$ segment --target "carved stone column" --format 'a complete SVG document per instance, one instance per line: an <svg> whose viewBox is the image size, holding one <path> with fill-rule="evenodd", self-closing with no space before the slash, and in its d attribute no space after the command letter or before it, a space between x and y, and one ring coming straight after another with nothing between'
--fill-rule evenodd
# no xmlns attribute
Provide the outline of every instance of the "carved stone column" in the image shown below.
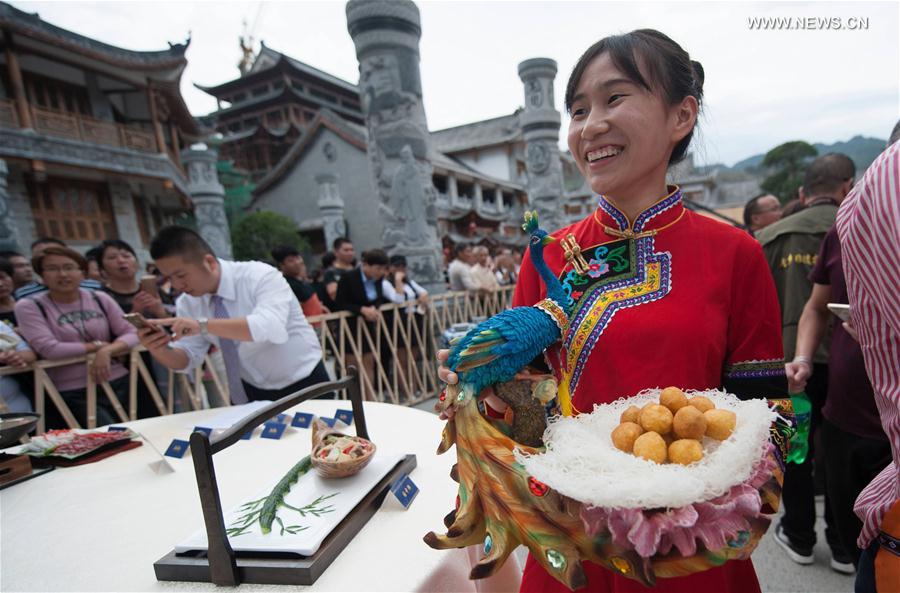
<svg viewBox="0 0 900 593"><path fill-rule="evenodd" d="M15 235L10 227L9 210L9 196L7 176L8 176L8 168L6 162L0 158L0 251L19 251L17 240Z"/></svg>
<svg viewBox="0 0 900 593"><path fill-rule="evenodd" d="M557 229L564 225L563 206L563 177L558 145L561 116L554 106L553 82L557 72L557 62L548 58L533 58L520 63L518 67L519 76L524 85L525 101L524 111L519 116L526 146L527 190L531 207L538 211L541 226L549 230Z"/></svg>
<svg viewBox="0 0 900 593"><path fill-rule="evenodd" d="M198 144L182 152L182 161L188 174L188 190L194 206L195 217L200 235L207 241L217 256L223 259L233 260L230 232L224 205L225 190L218 179L216 170L217 152L203 144Z"/></svg>
<svg viewBox="0 0 900 593"><path fill-rule="evenodd" d="M384 226L382 244L390 253L406 255L412 277L431 291L441 292L444 288L441 246L437 236L436 220L429 220L437 193L432 182L433 168L430 159L434 152L423 106L419 62L420 17L417 6L409 0L350 0L346 7L348 30L354 42L360 67L360 98L368 132L368 154L375 193L379 197L378 211Z"/></svg>
<svg viewBox="0 0 900 593"><path fill-rule="evenodd" d="M340 195L335 174L320 174L315 177L319 190L318 206L321 214L326 245L329 250L335 239L347 236L344 209L344 203Z"/></svg>

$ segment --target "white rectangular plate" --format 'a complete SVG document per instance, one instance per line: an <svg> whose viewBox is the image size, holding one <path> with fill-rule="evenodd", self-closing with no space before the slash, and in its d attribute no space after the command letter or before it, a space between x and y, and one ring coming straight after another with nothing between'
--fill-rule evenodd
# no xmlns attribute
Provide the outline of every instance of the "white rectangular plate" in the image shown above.
<svg viewBox="0 0 900 593"><path fill-rule="evenodd" d="M228 538L232 547L237 552L270 552L293 553L305 556L314 554L328 535L384 476L388 474L403 458L403 454L376 451L373 460L356 475L339 479L323 479L312 469L298 480L283 499L291 507L302 508L321 497L328 497L318 507L330 507L330 511L317 515L309 514L303 515L282 505L275 511L285 527L300 526L307 528L294 533L282 532L281 526L277 520L273 522L271 532L263 534L259 520L255 521L247 528L246 533ZM182 553L208 549L206 530L199 530L175 548L175 553ZM226 529L236 524L238 518L246 513L239 508L243 503L225 514ZM277 483L277 479L267 488L260 491L246 502L266 497Z"/></svg>

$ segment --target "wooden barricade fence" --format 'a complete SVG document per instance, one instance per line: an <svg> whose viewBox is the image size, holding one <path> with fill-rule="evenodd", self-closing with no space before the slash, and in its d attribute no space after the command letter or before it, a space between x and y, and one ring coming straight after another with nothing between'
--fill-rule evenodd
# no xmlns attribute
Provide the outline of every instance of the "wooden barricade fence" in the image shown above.
<svg viewBox="0 0 900 593"><path fill-rule="evenodd" d="M510 307L514 286L486 293L448 292L433 296L427 307L416 309L405 303L382 305L377 322L365 322L361 316L352 330L352 313L338 312L308 318L319 336L324 358L338 375L345 375L348 364L357 364L361 369L359 376L361 390L366 400L405 405L415 405L436 396L440 388L434 353L440 348L443 332L455 324L479 321ZM197 410L211 405L209 391L214 391L219 405L230 405L227 383L219 373L211 356L207 355L202 365L195 369L189 382L187 375L169 370L164 395L159 389L153 375L141 356L145 349L139 346L119 358L129 370L128 401L121 402L109 382L95 383L88 371L95 355L53 360L40 360L24 368L0 367L0 377L31 372L34 377L34 409L41 416L37 429L38 435L45 431L45 414L49 400L70 428L96 428L98 398L106 398L121 423L137 419L139 386L143 384L160 416L175 413L176 379L180 387L182 412ZM86 394L86 427L82 427L48 374L47 369L73 364L84 364L87 377ZM206 376L214 389L208 390L203 385ZM0 398L0 414L7 408ZM365 370L358 361L365 361L370 366Z"/></svg>

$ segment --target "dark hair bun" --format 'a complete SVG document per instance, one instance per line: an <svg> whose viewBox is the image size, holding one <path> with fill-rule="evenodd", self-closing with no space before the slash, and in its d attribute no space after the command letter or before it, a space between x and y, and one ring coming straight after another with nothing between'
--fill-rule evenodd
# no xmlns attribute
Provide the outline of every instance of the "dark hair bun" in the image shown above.
<svg viewBox="0 0 900 593"><path fill-rule="evenodd" d="M705 78L704 70L701 63L697 61L693 60L691 62L694 80L697 88L702 91L703 86Z"/></svg>

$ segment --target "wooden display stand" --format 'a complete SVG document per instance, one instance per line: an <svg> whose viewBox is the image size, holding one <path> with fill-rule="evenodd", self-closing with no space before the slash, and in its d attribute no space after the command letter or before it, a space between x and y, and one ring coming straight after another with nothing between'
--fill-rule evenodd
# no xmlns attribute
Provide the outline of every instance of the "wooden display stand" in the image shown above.
<svg viewBox="0 0 900 593"><path fill-rule="evenodd" d="M153 564L157 580L174 581L210 582L222 586L236 586L242 583L312 585L380 507L393 483L416 467L416 455L407 455L381 480L326 538L316 553L307 557L288 554L249 552L236 555L227 537L212 456L239 441L243 435L276 415L305 401L330 392L347 390L352 406L356 435L368 439L356 368L351 366L346 377L339 381L316 385L287 396L261 409L248 419L210 440L204 432L194 432L189 439L207 534L208 552L177 554L173 551Z"/></svg>

